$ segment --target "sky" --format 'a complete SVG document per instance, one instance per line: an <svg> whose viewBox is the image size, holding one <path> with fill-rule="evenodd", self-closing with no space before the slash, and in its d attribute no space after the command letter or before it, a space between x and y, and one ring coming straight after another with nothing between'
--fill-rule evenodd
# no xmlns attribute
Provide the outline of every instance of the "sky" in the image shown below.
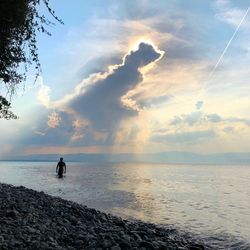
<svg viewBox="0 0 250 250"><path fill-rule="evenodd" d="M12 109L19 116L19 120L0 120L0 159L9 155L85 153L149 153L171 151L185 151L205 154L229 152L250 152L250 72L249 68L250 58L250 15L249 11L250 1L216 0L157 0L153 1L145 0L91 0L81 1L51 0L51 6L64 23L49 27L52 36L38 34L38 44L42 73L34 85L32 71L28 72L25 88L20 87L12 103ZM50 17L43 5L39 11Z"/></svg>

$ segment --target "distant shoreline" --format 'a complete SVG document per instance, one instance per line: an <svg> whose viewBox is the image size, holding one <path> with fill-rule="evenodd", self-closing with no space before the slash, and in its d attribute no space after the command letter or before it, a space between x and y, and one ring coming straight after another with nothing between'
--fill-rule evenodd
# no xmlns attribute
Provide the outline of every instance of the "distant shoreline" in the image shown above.
<svg viewBox="0 0 250 250"><path fill-rule="evenodd" d="M138 221L129 221L107 214L98 211L79 204L56 197L53 197L42 192L38 192L21 186L17 187L5 184L0 184L0 213L1 219L0 224L0 241L1 249L96 249L96 248L117 250L122 249L190 249L197 250L205 248L202 244L189 236L183 236L177 230L162 228L155 225Z"/></svg>
<svg viewBox="0 0 250 250"><path fill-rule="evenodd" d="M250 168L250 162L244 163L186 163L180 162L182 163L174 162L146 162L140 161L142 162L137 162L127 161L129 162L123 161L111 161L97 162L91 161L93 162L83 161L78 161L68 160L66 161L69 165L69 163L75 163L91 165L101 164L105 165L110 164L147 164L166 165L172 165L181 166L179 165L188 166L249 166ZM31 159L33 160L0 160L0 163L9 162L17 162L38 163L51 163L55 164L59 161L55 160L35 160Z"/></svg>
<svg viewBox="0 0 250 250"><path fill-rule="evenodd" d="M173 164L190 164L195 165L199 164L214 165L250 165L250 152L234 153L207 154L198 154L190 152L160 152L162 153L140 154L94 154L96 153L88 154L81 153L77 154L40 154L34 155L12 156L7 156L1 159L0 161L22 161L45 162L56 162L62 155L67 162L74 162L97 163L142 163Z"/></svg>

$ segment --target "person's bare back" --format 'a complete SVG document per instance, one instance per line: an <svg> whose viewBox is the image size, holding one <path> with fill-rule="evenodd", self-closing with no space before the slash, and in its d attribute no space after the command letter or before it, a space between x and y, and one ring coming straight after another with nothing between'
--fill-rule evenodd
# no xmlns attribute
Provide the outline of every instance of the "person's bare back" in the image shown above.
<svg viewBox="0 0 250 250"><path fill-rule="evenodd" d="M60 160L57 165L56 169L56 173L57 173L59 178L62 178L63 177L63 173L66 173L66 166L65 162L64 162L62 157L61 156Z"/></svg>

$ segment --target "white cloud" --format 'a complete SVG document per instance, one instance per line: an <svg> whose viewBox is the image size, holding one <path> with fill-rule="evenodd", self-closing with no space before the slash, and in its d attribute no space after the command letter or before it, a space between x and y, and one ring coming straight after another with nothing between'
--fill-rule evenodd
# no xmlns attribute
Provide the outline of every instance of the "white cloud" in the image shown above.
<svg viewBox="0 0 250 250"><path fill-rule="evenodd" d="M216 113L205 113L202 111L195 111L187 114L183 114L179 116L175 116L170 122L170 125L176 126L177 125L181 125L196 126L200 124L201 124L212 123L210 124L217 123L227 124L229 125L234 123L238 123L243 124L247 126L250 126L250 119L245 118L233 117L223 117L219 115Z"/></svg>
<svg viewBox="0 0 250 250"><path fill-rule="evenodd" d="M216 134L213 130L198 130L196 131L190 131L184 132L186 131L174 133L170 133L163 135L154 135L156 136L152 137L152 140L160 142L173 143L177 144L180 143L189 143L194 144L202 142L208 140L210 140L217 135Z"/></svg>
<svg viewBox="0 0 250 250"><path fill-rule="evenodd" d="M73 121L72 125L76 130L80 129L87 128L90 126L90 122L86 120L81 119L77 119Z"/></svg>
<svg viewBox="0 0 250 250"><path fill-rule="evenodd" d="M201 111L196 111L188 114L184 114L180 116L176 116L172 121L170 124L173 125L177 125L182 123L186 123L191 126L198 123L202 121L203 117L202 118L203 114Z"/></svg>
<svg viewBox="0 0 250 250"><path fill-rule="evenodd" d="M37 135L43 136L47 134L46 133L41 131L35 130L32 132Z"/></svg>
<svg viewBox="0 0 250 250"><path fill-rule="evenodd" d="M216 15L217 18L222 21L231 25L235 27L237 27L246 13L247 9L248 8L242 8L236 7L231 5L229 1L225 0L217 0L216 3L217 9L218 7L218 12ZM242 27L249 28L250 22L246 18L242 24Z"/></svg>
<svg viewBox="0 0 250 250"><path fill-rule="evenodd" d="M54 111L48 116L48 120L47 125L51 128L55 128L59 126L61 121L61 116L60 118L59 114Z"/></svg>
<svg viewBox="0 0 250 250"><path fill-rule="evenodd" d="M38 89L37 99L39 100L41 104L47 108L51 107L50 106L50 91L51 91L49 87L50 86L44 85L43 82L40 86L39 91Z"/></svg>
<svg viewBox="0 0 250 250"><path fill-rule="evenodd" d="M77 141L83 139L85 135L84 134L84 133L75 132L72 136L71 139L73 141Z"/></svg>

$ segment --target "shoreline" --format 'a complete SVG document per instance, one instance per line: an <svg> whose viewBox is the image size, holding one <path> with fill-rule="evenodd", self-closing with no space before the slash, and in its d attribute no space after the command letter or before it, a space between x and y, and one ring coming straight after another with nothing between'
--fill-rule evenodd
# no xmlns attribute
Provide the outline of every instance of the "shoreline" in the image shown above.
<svg viewBox="0 0 250 250"><path fill-rule="evenodd" d="M20 186L17 187L7 184L0 183L0 249L89 249L110 249L114 250L125 249L185 249L196 250L205 249L204 244L195 239L181 234L176 230L165 228L153 224L132 220L126 220L71 201L65 200L61 198L48 195L43 192L40 192Z"/></svg>

